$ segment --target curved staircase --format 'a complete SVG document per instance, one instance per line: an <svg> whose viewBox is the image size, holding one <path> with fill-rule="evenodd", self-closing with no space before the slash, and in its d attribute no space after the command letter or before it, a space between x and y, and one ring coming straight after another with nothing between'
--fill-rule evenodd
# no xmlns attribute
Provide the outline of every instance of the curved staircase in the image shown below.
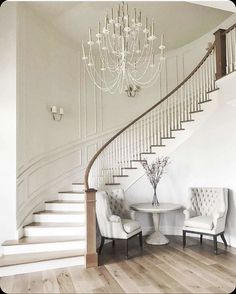
<svg viewBox="0 0 236 294"><path fill-rule="evenodd" d="M95 223L95 213L96 189L108 189L111 187L121 186L127 189L128 185L141 177L144 172L139 167L143 161L151 161L158 156L167 155L170 150L171 142L179 137L181 132L189 134L188 125L194 123L196 115L202 116L204 108L209 104L216 102L213 94L218 90L215 81L236 70L236 23L228 29L224 30L220 29L215 32L215 40L203 58L193 71L173 90L149 109L130 123L116 134L97 151L90 161L86 170L84 179L87 199L90 203L87 207L87 215L90 215L90 222L87 222L87 228L88 242L86 258L90 259L86 266L92 266L97 265L96 246L96 238L94 229Z"/></svg>

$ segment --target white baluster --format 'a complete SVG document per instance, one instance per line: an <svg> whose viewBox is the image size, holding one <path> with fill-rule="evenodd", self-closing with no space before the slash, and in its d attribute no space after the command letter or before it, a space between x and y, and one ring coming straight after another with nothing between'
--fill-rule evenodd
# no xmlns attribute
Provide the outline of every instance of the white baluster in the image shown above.
<svg viewBox="0 0 236 294"><path fill-rule="evenodd" d="M233 37L232 30L229 34L229 48L230 64L229 69L231 73L233 70Z"/></svg>
<svg viewBox="0 0 236 294"><path fill-rule="evenodd" d="M233 50L234 62L234 69L233 69L235 72L236 68L236 28L234 28L233 32L232 30L233 38L233 47L232 45Z"/></svg>
<svg viewBox="0 0 236 294"><path fill-rule="evenodd" d="M230 56L229 41L229 34L230 33L226 34L226 73L227 75L230 71Z"/></svg>

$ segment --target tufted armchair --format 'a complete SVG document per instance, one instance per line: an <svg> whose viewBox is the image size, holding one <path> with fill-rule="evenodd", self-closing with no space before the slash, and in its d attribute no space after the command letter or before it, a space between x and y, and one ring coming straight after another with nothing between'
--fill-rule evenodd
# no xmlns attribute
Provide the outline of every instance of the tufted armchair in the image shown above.
<svg viewBox="0 0 236 294"><path fill-rule="evenodd" d="M101 253L104 243L105 239L109 239L113 240L113 247L115 244L115 239L122 239L126 240L126 256L128 259L128 240L133 237L139 235L140 246L142 249L142 230L139 223L136 221L134 219L133 211L130 211L128 206L125 200L125 195L123 189L115 189L109 194L104 191L98 191L96 194L96 211L97 219L101 235L101 244L98 250L99 255Z"/></svg>
<svg viewBox="0 0 236 294"><path fill-rule="evenodd" d="M184 210L185 218L183 230L183 248L186 244L186 233L200 233L200 241L202 244L202 235L209 235L213 236L214 244L214 250L217 255L217 236L220 235L226 247L227 243L224 236L224 232L227 212L228 208L228 189L222 188L208 188L189 188L189 202L188 206L186 210Z"/></svg>

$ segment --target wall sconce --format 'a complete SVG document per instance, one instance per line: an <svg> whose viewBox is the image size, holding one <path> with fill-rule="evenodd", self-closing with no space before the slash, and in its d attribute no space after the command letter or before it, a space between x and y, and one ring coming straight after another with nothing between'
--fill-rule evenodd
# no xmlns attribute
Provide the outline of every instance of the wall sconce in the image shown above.
<svg viewBox="0 0 236 294"><path fill-rule="evenodd" d="M58 121L60 121L61 120L63 115L64 115L64 109L61 107L60 106L58 111L57 106L53 106L51 107L51 111L53 118L53 120Z"/></svg>

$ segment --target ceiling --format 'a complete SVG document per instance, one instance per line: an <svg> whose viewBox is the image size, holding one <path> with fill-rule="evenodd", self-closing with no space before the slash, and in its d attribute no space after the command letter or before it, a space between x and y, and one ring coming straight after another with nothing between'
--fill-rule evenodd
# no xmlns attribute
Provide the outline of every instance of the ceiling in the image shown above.
<svg viewBox="0 0 236 294"><path fill-rule="evenodd" d="M213 29L231 15L231 12L191 3L178 1L151 1L133 1L129 3L129 9L136 8L142 10L142 16L146 15L150 19L154 18L157 28L157 33L164 33L165 37L165 43L168 50L180 47L198 38ZM30 6L47 21L53 24L59 31L79 44L82 39L87 40L88 36L88 28L97 29L97 24L99 20L102 22L106 13L106 10L110 11L111 7L116 8L119 2L114 1L104 2L93 2L89 1L85 2L78 1L72 2L68 1L52 2L47 2L41 1L35 2L26 2Z"/></svg>

